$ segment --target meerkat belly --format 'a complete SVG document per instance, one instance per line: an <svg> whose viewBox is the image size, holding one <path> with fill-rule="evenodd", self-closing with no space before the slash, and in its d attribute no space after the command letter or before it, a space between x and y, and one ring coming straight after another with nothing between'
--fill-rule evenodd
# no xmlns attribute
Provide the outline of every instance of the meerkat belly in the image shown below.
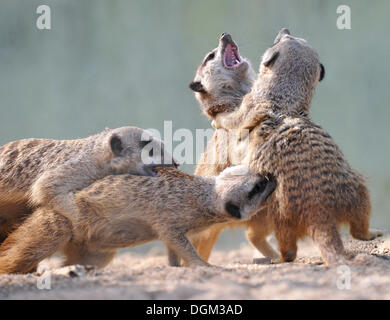
<svg viewBox="0 0 390 320"><path fill-rule="evenodd" d="M296 123L291 120L292 124L286 124L261 147L253 152L251 158L257 170L271 172L276 175L278 182L278 187L275 194L280 196L280 207L289 208L294 212L305 211L314 211L319 206L337 211L352 207L354 202L358 200L357 186L359 185L359 178L350 167L344 158L341 152L330 136L320 127L309 124L305 121Z"/></svg>
<svg viewBox="0 0 390 320"><path fill-rule="evenodd" d="M148 223L141 219L135 218L130 218L128 219L115 219L115 221L103 221L101 225L96 224L93 227L92 235L90 239L90 247L95 245L99 248L121 248L136 246L159 239L157 234Z"/></svg>

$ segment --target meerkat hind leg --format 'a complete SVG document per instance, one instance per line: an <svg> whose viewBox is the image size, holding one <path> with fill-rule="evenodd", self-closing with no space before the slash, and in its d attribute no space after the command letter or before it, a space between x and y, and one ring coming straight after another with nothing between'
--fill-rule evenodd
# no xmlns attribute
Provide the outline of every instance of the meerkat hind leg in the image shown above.
<svg viewBox="0 0 390 320"><path fill-rule="evenodd" d="M369 227L369 218L365 219L360 219L357 221L353 221L350 225L350 232L352 236L356 239L360 240L367 241L373 240L378 237L383 236L383 232L375 230L370 230Z"/></svg>
<svg viewBox="0 0 390 320"><path fill-rule="evenodd" d="M50 210L38 209L15 230L9 235L0 247L0 273L26 273L34 271L39 262L52 255L64 245L72 237L72 225L65 217Z"/></svg>
<svg viewBox="0 0 390 320"><path fill-rule="evenodd" d="M311 231L312 238L314 242L318 247L325 262L328 265L347 264L346 254L345 253L343 244L339 233L335 224L332 224L313 227Z"/></svg>

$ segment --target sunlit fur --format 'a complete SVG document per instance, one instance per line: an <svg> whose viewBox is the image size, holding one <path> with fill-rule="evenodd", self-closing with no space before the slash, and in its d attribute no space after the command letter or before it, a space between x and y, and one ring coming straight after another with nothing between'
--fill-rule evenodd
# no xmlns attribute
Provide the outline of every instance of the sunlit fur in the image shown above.
<svg viewBox="0 0 390 320"><path fill-rule="evenodd" d="M80 214L78 221L70 221L57 212L43 206L29 216L27 220L6 239L0 248L0 273L24 273L33 271L39 262L59 250L66 256L65 265L80 264L103 267L109 263L118 249L142 244L150 241L161 240L169 249L169 263L177 266L181 257L188 266L208 266L206 262L200 258L186 236L215 224L249 218L254 215L265 200L275 190L276 183L273 178L261 176L241 167L233 167L215 178L206 178L189 175L174 168L158 168L158 177L137 176L128 174L122 175L108 176L75 194L75 202ZM232 207L236 211L229 211Z"/></svg>

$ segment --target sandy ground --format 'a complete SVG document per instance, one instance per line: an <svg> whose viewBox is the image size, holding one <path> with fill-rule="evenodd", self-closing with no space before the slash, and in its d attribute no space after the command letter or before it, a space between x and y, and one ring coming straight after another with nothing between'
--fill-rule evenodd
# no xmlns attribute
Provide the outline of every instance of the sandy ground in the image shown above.
<svg viewBox="0 0 390 320"><path fill-rule="evenodd" d="M37 274L21 275L0 275L0 299L390 299L390 235L374 241L365 242L353 240L348 237L344 239L346 249L356 255L349 269L321 266L321 259L318 252L309 240L300 243L297 262L281 264L252 264L254 251L248 244L242 244L241 248L228 251L215 250L210 262L221 267L217 268L176 268L167 266L164 249L154 249L144 254L129 252L119 254L109 266L102 270L93 270L86 273L84 268L77 267L65 268L54 268L61 261L57 256L43 263L51 267L50 290L36 288L38 283L44 283ZM344 280L349 277L350 286Z"/></svg>

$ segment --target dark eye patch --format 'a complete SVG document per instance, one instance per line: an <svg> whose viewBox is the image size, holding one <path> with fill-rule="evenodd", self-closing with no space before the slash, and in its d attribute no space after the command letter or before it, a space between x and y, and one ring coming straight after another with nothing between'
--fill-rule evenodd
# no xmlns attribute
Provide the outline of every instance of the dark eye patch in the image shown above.
<svg viewBox="0 0 390 320"><path fill-rule="evenodd" d="M322 81L325 76L325 69L323 65L324 64L320 64L320 76L319 81Z"/></svg>
<svg viewBox="0 0 390 320"><path fill-rule="evenodd" d="M240 219L241 217L240 208L234 204L230 201L228 202L227 202L225 206L225 210L232 216Z"/></svg>
<svg viewBox="0 0 390 320"><path fill-rule="evenodd" d="M205 65L208 61L209 61L214 59L215 57L215 52L211 52L206 58L204 62Z"/></svg>
<svg viewBox="0 0 390 320"><path fill-rule="evenodd" d="M248 195L248 199L251 200L256 194L260 194L260 193L264 192L265 189L267 184L267 180L265 179L263 179L255 185L251 191L250 191Z"/></svg>

